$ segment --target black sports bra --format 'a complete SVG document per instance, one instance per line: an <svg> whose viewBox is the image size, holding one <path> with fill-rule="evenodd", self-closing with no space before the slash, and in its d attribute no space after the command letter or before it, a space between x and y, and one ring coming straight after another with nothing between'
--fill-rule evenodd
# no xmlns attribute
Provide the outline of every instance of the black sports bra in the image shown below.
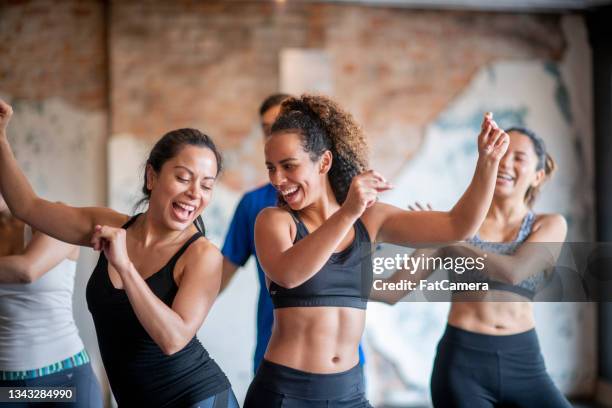
<svg viewBox="0 0 612 408"><path fill-rule="evenodd" d="M324 306L347 307L362 309L366 309L372 281L371 241L368 231L359 218L354 225L355 237L349 246L340 252L334 253L320 270L308 280L295 288L289 289L282 287L274 282L270 282L269 291L275 308L298 307L317 307ZM296 214L291 213L297 227L297 231L294 243L305 237L309 233L306 227Z"/></svg>

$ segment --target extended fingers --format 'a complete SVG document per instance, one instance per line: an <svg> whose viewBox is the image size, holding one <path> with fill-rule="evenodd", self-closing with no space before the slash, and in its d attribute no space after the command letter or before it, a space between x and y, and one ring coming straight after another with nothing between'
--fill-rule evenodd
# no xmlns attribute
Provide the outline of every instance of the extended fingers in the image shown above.
<svg viewBox="0 0 612 408"><path fill-rule="evenodd" d="M374 178L377 182L376 184L376 188L380 190L387 190L393 188L393 187L392 183L388 181L385 177L378 173L374 171L372 174L373 174Z"/></svg>
<svg viewBox="0 0 612 408"><path fill-rule="evenodd" d="M379 173L373 170L368 170L359 176L359 181L369 187L374 189L379 192L385 191L393 188L393 185L389 182Z"/></svg>
<svg viewBox="0 0 612 408"><path fill-rule="evenodd" d="M94 250L98 251L102 250L102 239L103 239L100 234L100 231L101 227L97 225L94 229L94 232L90 241L91 245Z"/></svg>
<svg viewBox="0 0 612 408"><path fill-rule="evenodd" d="M433 211L433 208L430 203L428 203L424 206L419 202L418 201L413 204L415 205L408 205L408 209L412 211Z"/></svg>
<svg viewBox="0 0 612 408"><path fill-rule="evenodd" d="M494 149L497 149L503 145L509 143L509 135L504 131L502 131L494 145Z"/></svg>
<svg viewBox="0 0 612 408"><path fill-rule="evenodd" d="M415 202L415 204L418 208L419 210L424 211L430 211L433 209L430 203L428 203L424 206L419 202Z"/></svg>
<svg viewBox="0 0 612 408"><path fill-rule="evenodd" d="M125 233L125 230L121 228L118 228L107 226L96 225L94 231L95 229L95 232L99 233L101 237L110 239Z"/></svg>
<svg viewBox="0 0 612 408"><path fill-rule="evenodd" d="M493 130L493 122L490 120L484 119L483 124L481 132L479 135L479 145L482 146L486 146L488 143L490 139L491 134Z"/></svg>

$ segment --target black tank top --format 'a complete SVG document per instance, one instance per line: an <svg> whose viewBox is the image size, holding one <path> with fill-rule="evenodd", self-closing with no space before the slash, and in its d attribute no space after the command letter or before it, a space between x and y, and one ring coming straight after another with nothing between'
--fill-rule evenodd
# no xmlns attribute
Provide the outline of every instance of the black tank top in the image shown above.
<svg viewBox="0 0 612 408"><path fill-rule="evenodd" d="M270 282L269 291L275 308L331 306L365 309L372 284L371 240L368 231L359 218L354 225L355 237L349 246L340 252L334 253L320 270L308 280L295 288L289 289L280 286L274 282ZM308 235L308 230L297 214L291 213L297 227L297 231L294 243Z"/></svg>
<svg viewBox="0 0 612 408"><path fill-rule="evenodd" d="M189 342L183 349L169 356L164 354L141 325L124 290L117 289L113 286L108 273L108 263L103 251L87 285L86 296L96 329L97 337L102 359L113 393L120 407L179 407L188 406L230 388L229 381L195 336ZM161 270L145 280L152 292L171 308L178 289L173 277L173 271L177 261L191 243L201 237L202 233L196 233L189 239ZM129 220L123 227L127 229L136 219L138 215Z"/></svg>

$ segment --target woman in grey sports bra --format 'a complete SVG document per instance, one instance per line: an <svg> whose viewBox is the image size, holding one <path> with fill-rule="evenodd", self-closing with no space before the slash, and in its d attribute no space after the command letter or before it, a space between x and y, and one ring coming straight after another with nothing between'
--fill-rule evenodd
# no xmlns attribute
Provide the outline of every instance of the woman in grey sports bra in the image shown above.
<svg viewBox="0 0 612 408"><path fill-rule="evenodd" d="M479 408L507 405L522 407L569 407L570 405L553 383L546 370L537 339L531 299L544 280L546 275L534 260L534 246L522 244L536 242L545 243L564 242L567 229L566 222L560 214L534 214L531 208L541 185L549 178L555 167L554 161L546 152L543 141L528 129L513 128L506 131L511 136L508 150L500 162L494 196L487 215L476 236L469 240L474 257L487 253L486 274L473 272L460 274L450 271L451 278L456 281L477 281L490 283L488 292L454 292L446 330L439 344L431 380L432 400L436 408L454 407ZM553 249L550 261L558 255Z"/></svg>
<svg viewBox="0 0 612 408"><path fill-rule="evenodd" d="M489 290L508 292L533 300L536 294L545 282L548 270L541 270L517 282L511 275L505 276L501 275L502 280L497 280L488 275L486 271L480 272L475 269L468 272L460 274L454 273L449 274L451 281L458 283L469 283L474 282L483 283L487 283ZM472 248L479 249L479 255L483 253L490 254L514 255L517 251L530 235L537 217L530 209L521 222L520 227L515 237L510 242L495 242L484 240L477 234L472 238L466 241L472 245ZM541 248L535 247L536 251ZM546 250L542 245L541 249ZM495 292L497 298L499 294Z"/></svg>

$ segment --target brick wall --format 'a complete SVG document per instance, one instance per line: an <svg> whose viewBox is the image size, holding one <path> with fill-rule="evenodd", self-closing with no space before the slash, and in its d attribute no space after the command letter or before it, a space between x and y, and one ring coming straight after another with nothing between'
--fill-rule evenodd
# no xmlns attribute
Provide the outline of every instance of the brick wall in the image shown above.
<svg viewBox="0 0 612 408"><path fill-rule="evenodd" d="M160 2L114 1L110 7L112 134L128 134L153 141L169 129L195 125L210 134L230 157L242 154L237 152L258 119L256 109L262 98L279 88L279 51L284 48L317 48L329 53L332 63L334 95L356 115L370 137L376 163L390 177L418 149L424 126L435 118L469 82L477 70L496 60L519 59L559 60L565 48L559 16L439 11L420 11L340 5L229 1L196 1ZM230 165L226 177L227 184L238 190L246 188ZM235 163L252 162L248 154ZM263 174L263 165L259 162L251 164Z"/></svg>

